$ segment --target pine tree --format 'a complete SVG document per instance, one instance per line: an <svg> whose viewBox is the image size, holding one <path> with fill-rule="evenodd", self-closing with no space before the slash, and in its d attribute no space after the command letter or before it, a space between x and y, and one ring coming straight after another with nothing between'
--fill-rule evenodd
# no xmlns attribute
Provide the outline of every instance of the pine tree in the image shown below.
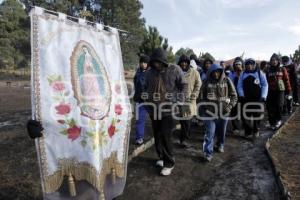
<svg viewBox="0 0 300 200"><path fill-rule="evenodd" d="M195 54L193 50L194 49L186 48L181 47L175 54L175 59L177 63L178 61L180 56L184 54L185 55L189 57L193 54Z"/></svg>
<svg viewBox="0 0 300 200"><path fill-rule="evenodd" d="M14 39L6 32L8 31L3 24L10 24L11 20L5 20L1 15L1 38L0 42L1 46L1 57L3 58L0 62L0 67L5 66L21 66L17 63L22 63L28 66L30 49L29 30L29 19L26 15L30 10L32 6L39 6L49 10L65 13L65 14L77 17L85 17L87 20L95 22L101 22L107 25L128 31L125 33L121 32L120 37L123 60L125 68L134 68L138 61L138 57L137 53L139 52L141 44L147 34L147 31L145 27L145 19L141 17L141 11L143 6L139 0L20 0L17 2L16 0L5 0L2 4L4 5L6 1L18 5L19 12L11 15L16 16L22 16L23 27L17 27L15 32L22 32L15 39L22 41L22 47L14 46L10 44ZM167 39L162 37L159 41L159 46L162 46L168 53L168 57L169 61L174 61L174 55ZM18 2L22 2L25 6L25 11L21 9L22 5Z"/></svg>
<svg viewBox="0 0 300 200"><path fill-rule="evenodd" d="M295 52L293 56L293 60L297 63L299 64L300 62L300 47L297 51L296 49Z"/></svg>
<svg viewBox="0 0 300 200"><path fill-rule="evenodd" d="M202 60L209 59L211 59L214 63L215 59L210 53L206 52L207 53L202 54L204 53L200 54L201 55L200 59Z"/></svg>
<svg viewBox="0 0 300 200"><path fill-rule="evenodd" d="M32 7L30 6L37 6L41 7L45 9L51 10L64 13L68 15L74 16L78 16L78 9L81 8L82 8L80 2L77 0L21 0L21 2L25 5L27 13L28 12L30 11Z"/></svg>
<svg viewBox="0 0 300 200"><path fill-rule="evenodd" d="M167 39L160 35L160 34L157 28L155 27L149 26L147 32L145 32L144 37L144 39L140 47L140 54L145 54L149 56L150 56L152 52L155 48L162 47L167 53L168 61L170 62L174 62L175 60L175 56L173 53L173 49L168 43L168 39Z"/></svg>
<svg viewBox="0 0 300 200"><path fill-rule="evenodd" d="M141 17L141 10L143 6L139 0L98 0L101 6L100 13L100 17L104 24L118 28L126 31L129 33L121 33L120 36L123 59L125 68L134 68L138 62L138 58L137 54L139 50L139 47L142 41L145 30L145 19Z"/></svg>
<svg viewBox="0 0 300 200"><path fill-rule="evenodd" d="M30 25L28 16L24 10L22 4L15 0L4 0L0 6L0 25L1 23L0 30L0 68L17 68L26 67L29 65L30 55L30 40L29 29Z"/></svg>

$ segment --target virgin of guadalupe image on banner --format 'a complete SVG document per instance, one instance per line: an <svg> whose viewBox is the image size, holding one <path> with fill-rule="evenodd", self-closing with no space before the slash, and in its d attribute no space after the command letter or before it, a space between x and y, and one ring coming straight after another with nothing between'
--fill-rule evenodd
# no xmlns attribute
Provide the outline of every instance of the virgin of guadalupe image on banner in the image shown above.
<svg viewBox="0 0 300 200"><path fill-rule="evenodd" d="M127 92L121 53L119 37L117 29L111 28L107 32L101 24L89 25L82 18L77 22L69 20L65 14L58 13L58 16L50 14L41 8L35 6L30 13L31 20L32 64L31 72L32 118L40 121L43 127L43 137L36 139L36 146L40 170L43 195L44 199L64 200L71 199L111 199L122 194L125 185L127 168L127 161L131 115L131 108Z"/></svg>

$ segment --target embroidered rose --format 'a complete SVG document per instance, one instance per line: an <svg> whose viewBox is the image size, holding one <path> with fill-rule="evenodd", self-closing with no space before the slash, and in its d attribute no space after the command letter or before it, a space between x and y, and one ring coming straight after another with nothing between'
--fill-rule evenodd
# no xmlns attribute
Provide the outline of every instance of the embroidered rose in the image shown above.
<svg viewBox="0 0 300 200"><path fill-rule="evenodd" d="M74 126L68 129L67 128L68 138L71 139L73 141L75 140L80 136L81 128L76 126L75 124Z"/></svg>
<svg viewBox="0 0 300 200"><path fill-rule="evenodd" d="M115 87L115 92L118 94L122 93L121 92L121 86L118 84L116 84Z"/></svg>
<svg viewBox="0 0 300 200"><path fill-rule="evenodd" d="M109 137L112 138L115 133L116 129L115 125L114 124L113 122L109 127L108 130Z"/></svg>
<svg viewBox="0 0 300 200"><path fill-rule="evenodd" d="M117 115L121 115L122 113L123 108L122 108L121 104L116 104L115 107L115 112Z"/></svg>
<svg viewBox="0 0 300 200"><path fill-rule="evenodd" d="M52 84L52 88L56 91L61 91L65 89L65 86L63 82L59 81L54 81Z"/></svg>
<svg viewBox="0 0 300 200"><path fill-rule="evenodd" d="M69 113L70 113L71 109L70 105L68 104L61 103L61 104L55 107L55 108L57 112L57 114L61 115L65 115Z"/></svg>

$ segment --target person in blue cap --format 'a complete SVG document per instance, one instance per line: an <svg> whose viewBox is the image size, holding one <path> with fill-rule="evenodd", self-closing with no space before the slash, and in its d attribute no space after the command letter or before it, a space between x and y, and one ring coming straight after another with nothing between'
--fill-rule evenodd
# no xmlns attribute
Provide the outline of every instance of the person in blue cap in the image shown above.
<svg viewBox="0 0 300 200"><path fill-rule="evenodd" d="M245 70L240 76L238 83L237 90L242 103L243 111L246 109L257 109L256 113L255 111L246 112L242 112L242 117L243 125L245 132L246 137L253 135L253 139L259 137L259 118L263 115L264 109L260 112L258 110L262 110L260 108L264 108L263 104L265 103L268 93L268 84L265 73L260 70L256 63L254 59L250 58L245 61ZM246 103L253 103L250 105Z"/></svg>

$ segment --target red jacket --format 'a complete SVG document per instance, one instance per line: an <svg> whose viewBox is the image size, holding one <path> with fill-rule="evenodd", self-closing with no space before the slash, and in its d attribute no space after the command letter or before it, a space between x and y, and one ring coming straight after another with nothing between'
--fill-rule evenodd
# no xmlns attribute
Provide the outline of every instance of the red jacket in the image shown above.
<svg viewBox="0 0 300 200"><path fill-rule="evenodd" d="M290 93L291 91L291 85L289 80L289 76L286 69L285 68L280 66L281 67L270 67L267 72L266 74L268 83L269 85L269 91L274 91L279 90L278 85L278 80L283 80L284 82L285 88L285 92Z"/></svg>
<svg viewBox="0 0 300 200"><path fill-rule="evenodd" d="M290 64L283 67L286 68L287 72L289 76L289 79L292 89L297 85L297 76L296 65L294 64Z"/></svg>

